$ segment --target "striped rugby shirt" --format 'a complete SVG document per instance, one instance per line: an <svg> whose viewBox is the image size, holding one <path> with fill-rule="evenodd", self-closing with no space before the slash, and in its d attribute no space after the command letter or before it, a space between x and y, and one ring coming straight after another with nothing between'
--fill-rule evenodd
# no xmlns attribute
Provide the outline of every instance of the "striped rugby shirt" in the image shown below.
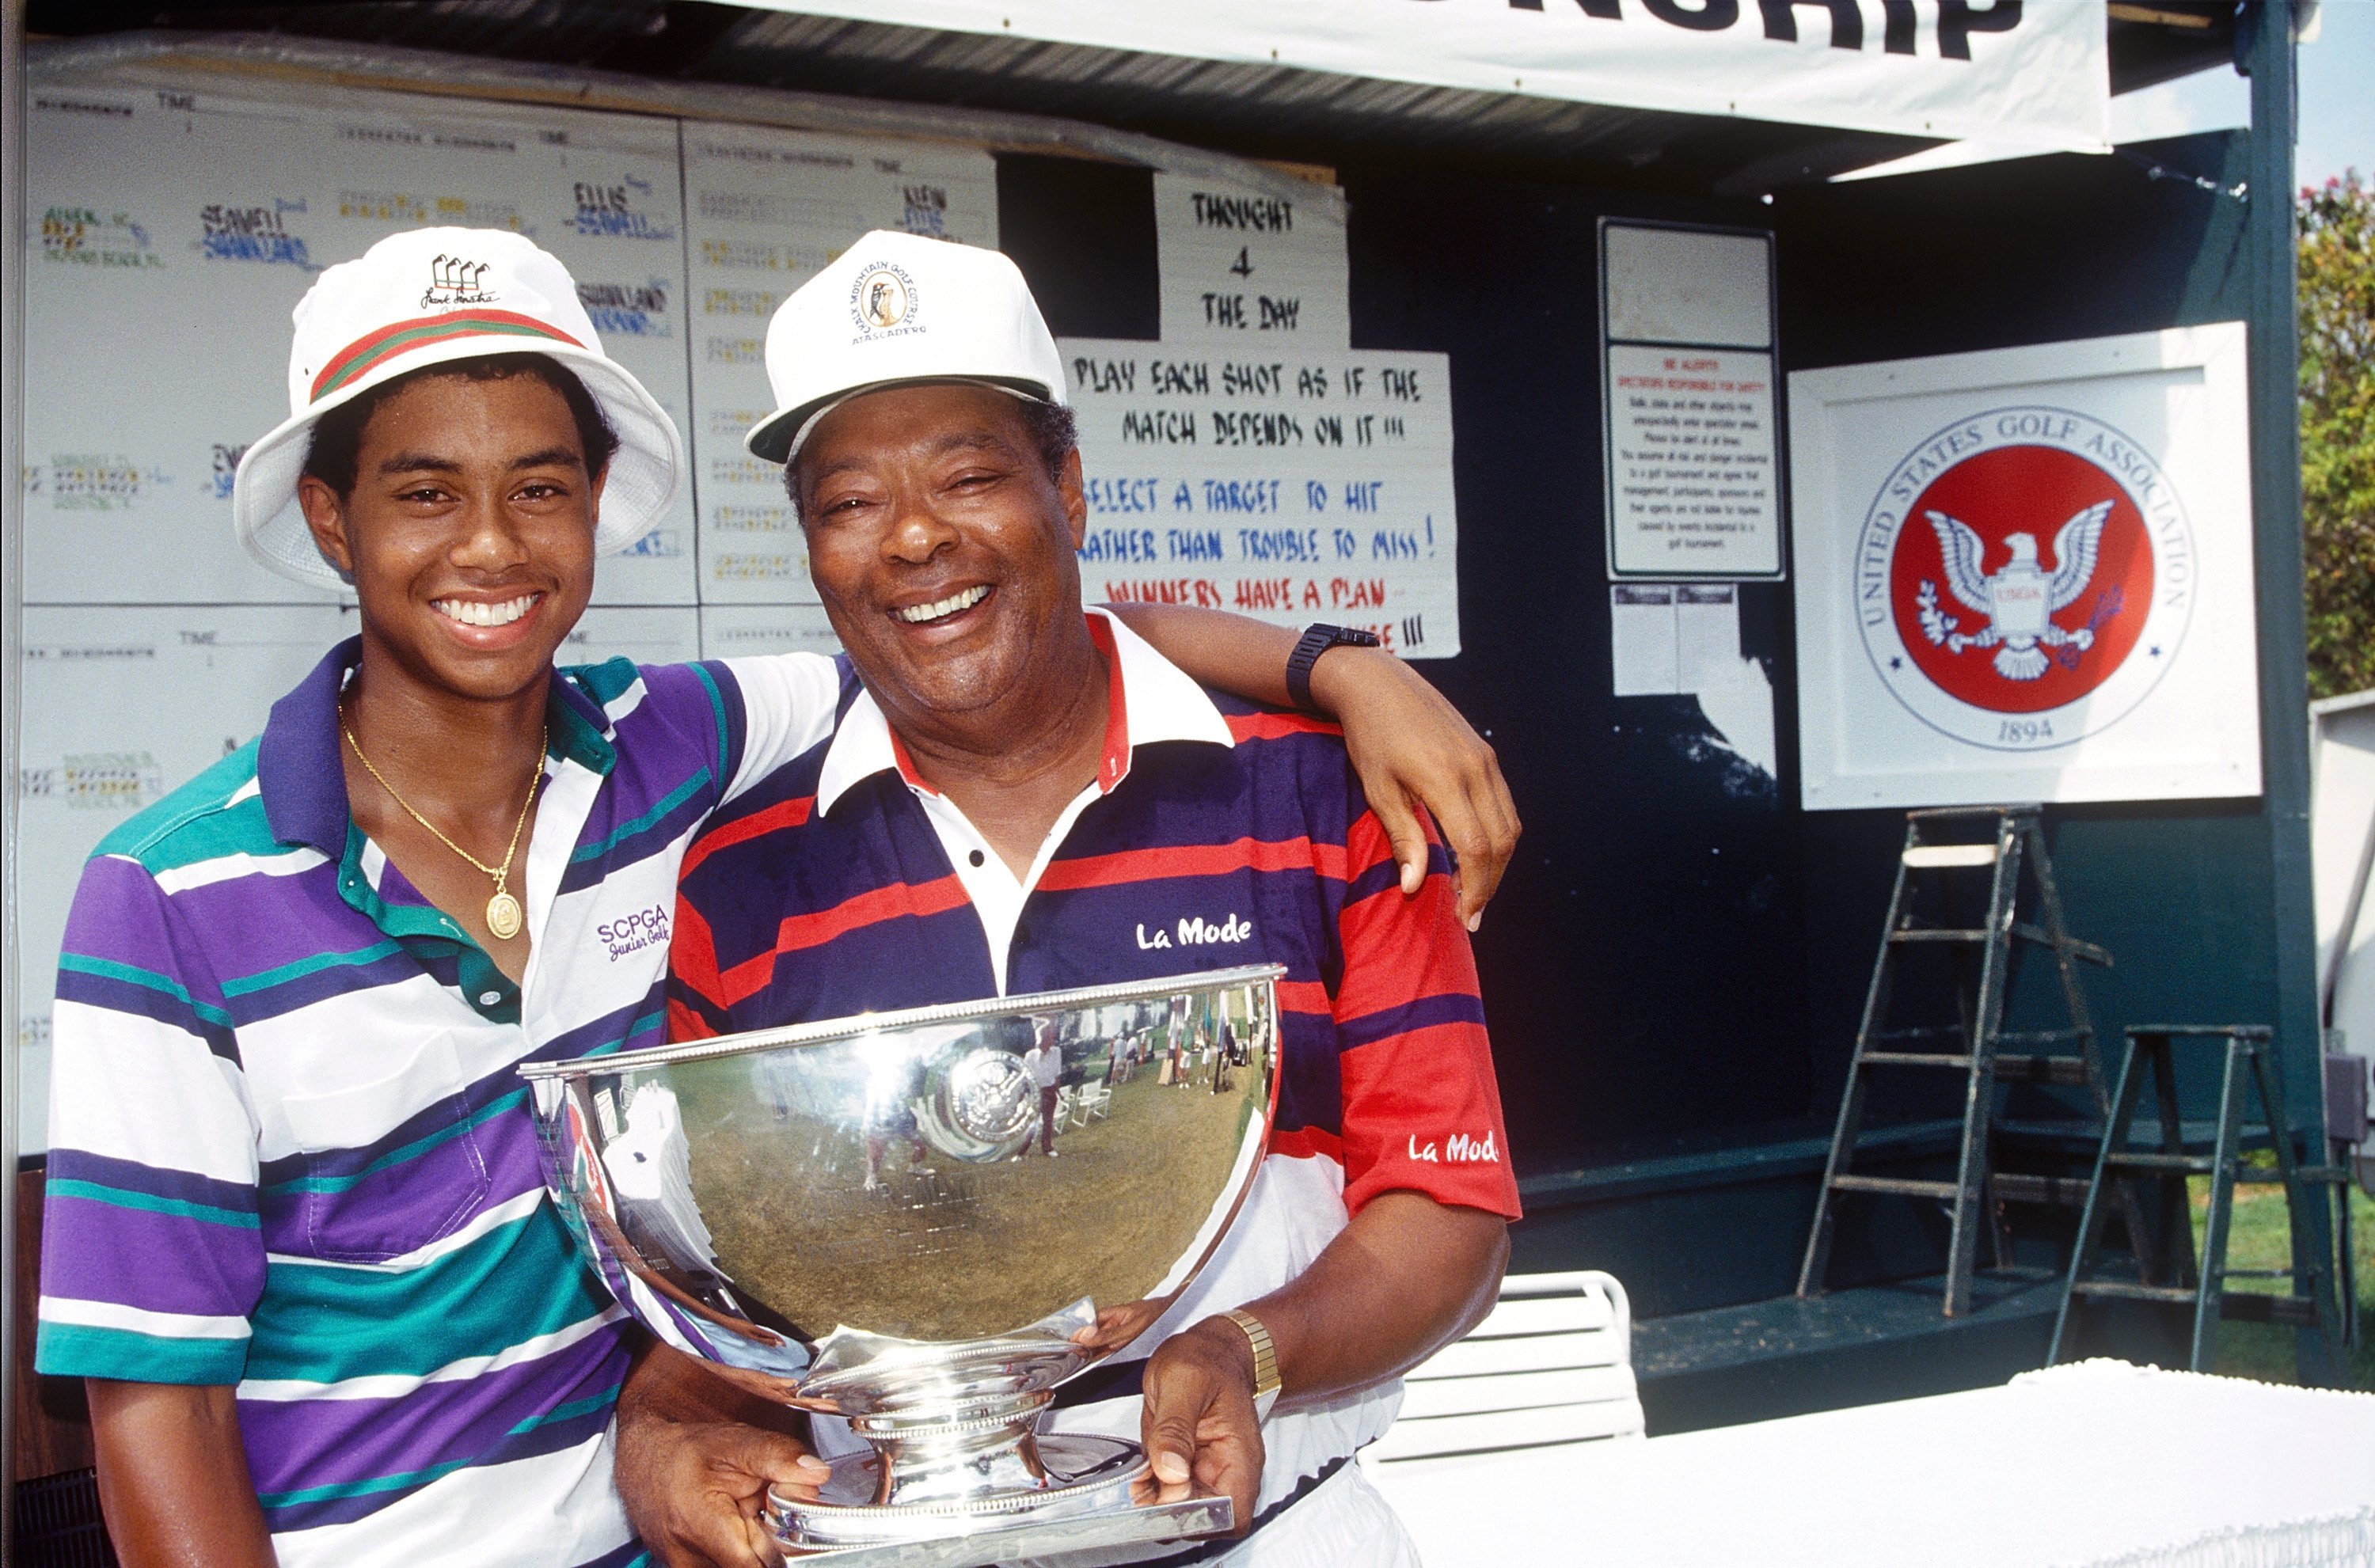
<svg viewBox="0 0 2375 1568"><path fill-rule="evenodd" d="M173 1384L234 1385L247 1456L282 1568L317 1564L617 1564L641 1557L611 1483L608 1424L629 1357L625 1324L549 1203L517 1065L659 1043L669 914L682 850L710 810L825 734L834 714L838 673L815 654L639 669L623 659L555 674L546 779L523 878L533 949L523 991L352 824L341 767L335 701L359 654L349 641L274 708L264 735L111 834L87 865L71 914L58 982L38 1368L47 1373Z"/></svg>
<svg viewBox="0 0 2375 1568"><path fill-rule="evenodd" d="M1057 1428L1138 1435L1138 1365L1162 1338L1199 1318L1262 1296L1301 1274L1370 1197L1400 1188L1513 1218L1519 1212L1472 958L1439 844L1421 892L1405 899L1387 834L1365 801L1335 725L1209 693L1117 621L1092 611L1089 625L1109 665L1111 704L1100 774L1057 820L1027 877L1018 880L954 806L919 779L873 700L847 672L836 733L716 815L685 857L668 981L671 1035L683 1039L876 1010L1276 961L1288 969L1281 984L1282 1078L1271 1148L1235 1226L1182 1300L1136 1345L1060 1392ZM1397 1382L1271 1419L1259 1513L1275 1507L1386 1429L1400 1403Z"/></svg>

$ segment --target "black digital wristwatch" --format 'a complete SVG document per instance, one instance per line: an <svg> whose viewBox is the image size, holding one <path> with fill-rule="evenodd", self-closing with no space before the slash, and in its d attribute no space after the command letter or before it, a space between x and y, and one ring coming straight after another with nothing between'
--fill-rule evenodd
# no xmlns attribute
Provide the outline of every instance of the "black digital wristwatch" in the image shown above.
<svg viewBox="0 0 2375 1568"><path fill-rule="evenodd" d="M1380 647L1382 639L1369 631L1323 624L1313 624L1306 631L1286 663L1285 681L1291 702L1296 709L1315 711L1309 681L1316 663L1324 653L1338 646Z"/></svg>

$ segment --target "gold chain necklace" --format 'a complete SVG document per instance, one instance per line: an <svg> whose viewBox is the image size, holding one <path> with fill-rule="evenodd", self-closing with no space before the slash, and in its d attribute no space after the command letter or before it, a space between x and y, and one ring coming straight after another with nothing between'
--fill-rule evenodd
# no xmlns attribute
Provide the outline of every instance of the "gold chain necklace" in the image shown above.
<svg viewBox="0 0 2375 1568"><path fill-rule="evenodd" d="M539 740L538 763L501 865L490 867L458 844L406 801L367 757L348 725L343 708L339 714L342 737L368 772L404 811L459 856L493 879L495 890L485 908L487 928L498 940L509 940L521 931L524 916L520 902L506 888L522 831L544 776L543 761L549 743L549 722Z"/></svg>

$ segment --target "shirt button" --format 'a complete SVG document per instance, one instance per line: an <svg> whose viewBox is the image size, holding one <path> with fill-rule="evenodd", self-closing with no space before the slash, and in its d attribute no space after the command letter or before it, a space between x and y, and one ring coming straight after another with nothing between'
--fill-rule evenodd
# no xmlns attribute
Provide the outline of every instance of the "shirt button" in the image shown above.
<svg viewBox="0 0 2375 1568"><path fill-rule="evenodd" d="M502 1001L502 992L490 990L481 994L479 999L481 1006L492 1007Z"/></svg>
<svg viewBox="0 0 2375 1568"><path fill-rule="evenodd" d="M970 852L968 857L971 866L977 868L985 865L985 856L983 852L977 848Z"/></svg>

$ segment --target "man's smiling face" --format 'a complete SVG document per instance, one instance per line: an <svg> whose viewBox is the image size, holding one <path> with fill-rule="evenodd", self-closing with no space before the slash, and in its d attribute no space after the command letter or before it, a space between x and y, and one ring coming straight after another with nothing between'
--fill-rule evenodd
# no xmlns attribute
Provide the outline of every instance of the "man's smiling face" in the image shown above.
<svg viewBox="0 0 2375 1568"><path fill-rule="evenodd" d="M967 383L896 386L852 398L821 421L797 457L795 475L814 581L838 636L879 700L896 713L961 715L985 708L1013 690L1069 626L1077 632L1082 611L1076 555L1086 516L1077 453L1052 475L1014 396Z"/></svg>
<svg viewBox="0 0 2375 1568"><path fill-rule="evenodd" d="M589 602L595 570L594 529L601 477L586 473L581 437L565 398L538 376L522 373L490 381L432 373L403 385L374 408L360 432L352 492L344 498L310 475L301 485L301 499L323 552L352 577L366 636L419 680L459 695L495 700L546 680L554 652Z"/></svg>

